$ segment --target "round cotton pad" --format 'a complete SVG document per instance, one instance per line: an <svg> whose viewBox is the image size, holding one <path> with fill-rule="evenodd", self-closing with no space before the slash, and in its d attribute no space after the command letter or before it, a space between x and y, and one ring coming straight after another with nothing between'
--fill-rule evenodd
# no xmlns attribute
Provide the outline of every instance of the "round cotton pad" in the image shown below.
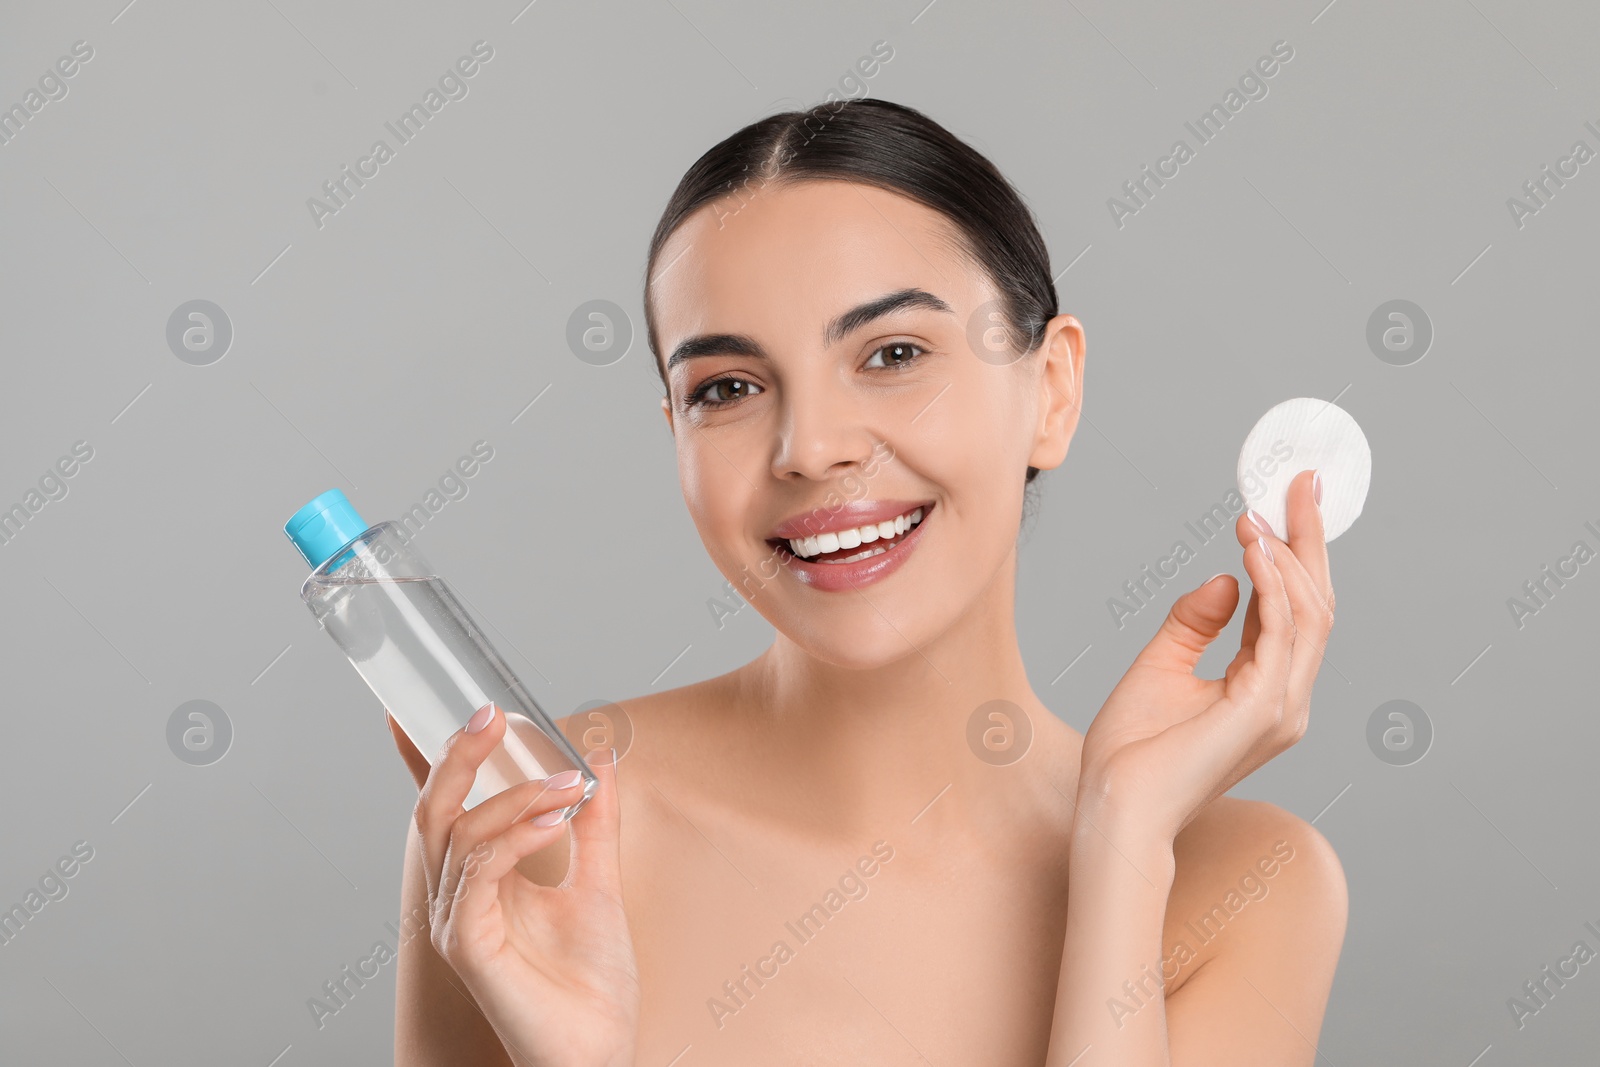
<svg viewBox="0 0 1600 1067"><path fill-rule="evenodd" d="M1350 527L1361 511L1370 485L1371 451L1361 428L1347 412L1330 402L1316 398L1294 398L1273 406L1255 425L1246 438L1236 470L1238 488L1246 504L1265 519L1280 539L1287 540L1287 495L1289 484L1301 471L1314 468L1321 472L1323 521L1326 541L1330 542Z"/></svg>

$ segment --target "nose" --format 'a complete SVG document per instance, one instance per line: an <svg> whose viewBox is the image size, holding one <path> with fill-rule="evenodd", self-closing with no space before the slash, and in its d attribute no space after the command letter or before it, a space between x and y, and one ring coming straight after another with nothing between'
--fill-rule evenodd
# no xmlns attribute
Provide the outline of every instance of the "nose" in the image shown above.
<svg viewBox="0 0 1600 1067"><path fill-rule="evenodd" d="M779 440L773 456L772 471L779 479L787 480L799 477L822 483L864 466L870 461L879 440L869 427L863 399L836 383L813 379L789 383L780 399Z"/></svg>

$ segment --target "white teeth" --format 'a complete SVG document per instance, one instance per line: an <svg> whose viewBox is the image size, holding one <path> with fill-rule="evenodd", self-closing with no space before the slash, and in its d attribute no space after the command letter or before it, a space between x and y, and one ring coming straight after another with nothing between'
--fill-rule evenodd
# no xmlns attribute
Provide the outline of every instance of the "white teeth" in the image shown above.
<svg viewBox="0 0 1600 1067"><path fill-rule="evenodd" d="M788 543L792 552L802 558L810 557L842 549L850 549L882 539L889 539L903 534L922 520L924 510L919 506L911 512L877 523L850 529L819 534L804 538L789 539ZM889 547L879 547L841 559L824 562L837 563L852 562L887 551Z"/></svg>
<svg viewBox="0 0 1600 1067"><path fill-rule="evenodd" d="M876 548L852 555L841 559L829 561L821 561L826 564L839 564L855 562L875 555L885 553L889 549L882 547Z"/></svg>

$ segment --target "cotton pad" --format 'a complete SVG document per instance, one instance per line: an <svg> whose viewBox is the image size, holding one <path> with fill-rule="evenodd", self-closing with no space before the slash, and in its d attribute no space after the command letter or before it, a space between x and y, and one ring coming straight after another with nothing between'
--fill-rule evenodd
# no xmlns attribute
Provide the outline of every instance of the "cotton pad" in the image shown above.
<svg viewBox="0 0 1600 1067"><path fill-rule="evenodd" d="M1363 431L1349 414L1329 401L1316 398L1296 398L1284 401L1267 411L1248 434L1239 458L1236 474L1239 491L1247 506L1261 515L1280 539L1287 540L1287 495L1290 482L1302 471L1315 468L1321 472L1323 518L1326 541L1331 542L1352 524L1362 509L1370 484L1371 452Z"/></svg>

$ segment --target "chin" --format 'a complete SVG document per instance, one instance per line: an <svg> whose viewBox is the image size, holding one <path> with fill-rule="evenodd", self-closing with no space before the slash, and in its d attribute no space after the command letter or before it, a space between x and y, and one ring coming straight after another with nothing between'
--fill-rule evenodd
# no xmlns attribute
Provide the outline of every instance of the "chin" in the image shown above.
<svg viewBox="0 0 1600 1067"><path fill-rule="evenodd" d="M890 666L909 657L922 658L917 649L927 643L921 627L914 630L898 622L892 627L875 608L863 601L859 601L859 616L845 625L828 625L818 619L795 620L792 616L783 621L791 625L772 624L793 643L815 659L842 669L864 671Z"/></svg>

